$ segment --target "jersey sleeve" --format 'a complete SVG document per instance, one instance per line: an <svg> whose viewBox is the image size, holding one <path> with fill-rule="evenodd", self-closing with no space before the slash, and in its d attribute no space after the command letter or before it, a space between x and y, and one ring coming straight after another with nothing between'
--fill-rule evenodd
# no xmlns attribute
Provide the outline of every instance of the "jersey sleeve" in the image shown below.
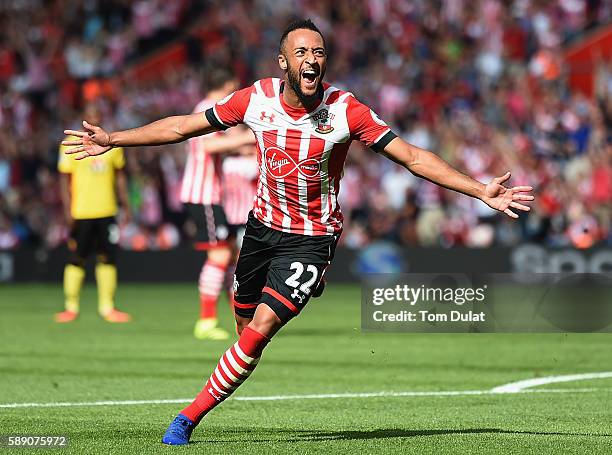
<svg viewBox="0 0 612 455"><path fill-rule="evenodd" d="M65 151L71 147L68 146L60 145L59 149L58 164L58 172L66 174L71 174L74 169L75 161L73 156L65 154ZM64 139L69 140L74 139L74 137L69 136Z"/></svg>
<svg viewBox="0 0 612 455"><path fill-rule="evenodd" d="M124 150L121 146L112 150L113 154L112 161L114 169L123 169L125 165L125 161Z"/></svg>
<svg viewBox="0 0 612 455"><path fill-rule="evenodd" d="M255 88L251 86L232 93L225 98L216 103L213 107L205 111L206 117L210 124L221 130L224 130L230 127L235 126L244 122L244 117L250 102L251 96Z"/></svg>
<svg viewBox="0 0 612 455"><path fill-rule="evenodd" d="M381 152L396 136L385 122L381 120L374 111L351 96L348 102L347 117L350 133L353 138L360 141L377 152Z"/></svg>

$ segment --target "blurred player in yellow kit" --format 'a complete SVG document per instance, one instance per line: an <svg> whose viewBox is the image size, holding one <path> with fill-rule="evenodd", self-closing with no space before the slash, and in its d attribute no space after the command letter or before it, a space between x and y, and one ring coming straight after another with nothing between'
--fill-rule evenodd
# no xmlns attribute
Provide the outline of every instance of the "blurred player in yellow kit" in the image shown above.
<svg viewBox="0 0 612 455"><path fill-rule="evenodd" d="M108 322L121 323L131 321L130 315L114 309L114 297L117 285L117 272L115 264L119 230L115 218L117 211L117 195L129 218L126 177L122 170L125 164L123 148L114 148L107 154L91 160L76 161L73 156L64 154L66 147L60 145L58 168L61 174L61 188L65 214L70 227L68 246L70 253L70 259L64 270L65 311L55 314L55 321L59 323L72 322L78 318L80 306L80 293L85 274L85 263L89 256L95 253L96 257L95 273L98 292L98 313ZM95 124L101 120L100 112L95 106L91 105L86 108L85 115L86 120Z"/></svg>

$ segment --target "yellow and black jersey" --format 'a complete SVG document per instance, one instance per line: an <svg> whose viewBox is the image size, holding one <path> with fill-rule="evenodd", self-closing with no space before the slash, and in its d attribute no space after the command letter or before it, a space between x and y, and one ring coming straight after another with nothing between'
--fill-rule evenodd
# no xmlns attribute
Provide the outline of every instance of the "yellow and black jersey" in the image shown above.
<svg viewBox="0 0 612 455"><path fill-rule="evenodd" d="M60 145L59 152L58 170L62 173L71 174L71 216L75 219L88 219L109 217L117 214L117 199L115 189L115 175L117 170L122 169L125 165L124 153L122 148L114 148L104 154L80 160L76 160L73 155L67 155L63 152L71 146ZM77 138L70 136L64 140L72 140Z"/></svg>

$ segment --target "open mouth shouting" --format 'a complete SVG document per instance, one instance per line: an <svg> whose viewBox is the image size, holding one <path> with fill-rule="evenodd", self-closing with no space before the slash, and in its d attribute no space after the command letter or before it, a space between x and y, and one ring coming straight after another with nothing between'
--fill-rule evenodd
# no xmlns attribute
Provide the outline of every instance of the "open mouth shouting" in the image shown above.
<svg viewBox="0 0 612 455"><path fill-rule="evenodd" d="M301 75L301 79L302 91L307 95L311 95L316 92L317 88L319 84L320 76L320 70L317 64L317 67L310 67L302 70Z"/></svg>

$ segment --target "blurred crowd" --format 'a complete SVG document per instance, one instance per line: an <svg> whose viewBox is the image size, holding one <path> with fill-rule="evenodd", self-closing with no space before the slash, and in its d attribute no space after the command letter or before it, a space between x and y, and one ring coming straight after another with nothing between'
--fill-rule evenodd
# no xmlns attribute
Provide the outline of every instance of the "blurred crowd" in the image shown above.
<svg viewBox="0 0 612 455"><path fill-rule="evenodd" d="M4 0L0 7L0 250L30 244L51 248L61 244L66 236L56 168L58 145L65 127L78 127L83 104L93 102L102 110L106 129L127 129L166 115L190 112L205 92L204 77L207 67L231 66L246 85L258 78L280 75L276 62L278 40L284 26L294 18L311 17L325 35L330 56L326 79L372 106L395 131L411 143L436 152L463 171L484 182L512 170L511 185L528 184L535 186L537 198L531 213L517 222L495 213L480 202L440 189L356 144L350 151L339 200L346 217L343 243L356 249L378 239L411 246L506 246L531 241L545 245L587 247L600 243L612 244L612 63L602 58L596 64L595 96L587 97L568 88L568 69L563 56L564 45L611 21L611 0L442 0L276 1L272 0L214 1L113 0L53 1ZM171 248L193 234L177 200L185 154L183 145L127 151L131 211L135 221L122 227L122 244L129 249ZM126 77L126 69L170 40L187 43L189 61L146 81Z"/></svg>

